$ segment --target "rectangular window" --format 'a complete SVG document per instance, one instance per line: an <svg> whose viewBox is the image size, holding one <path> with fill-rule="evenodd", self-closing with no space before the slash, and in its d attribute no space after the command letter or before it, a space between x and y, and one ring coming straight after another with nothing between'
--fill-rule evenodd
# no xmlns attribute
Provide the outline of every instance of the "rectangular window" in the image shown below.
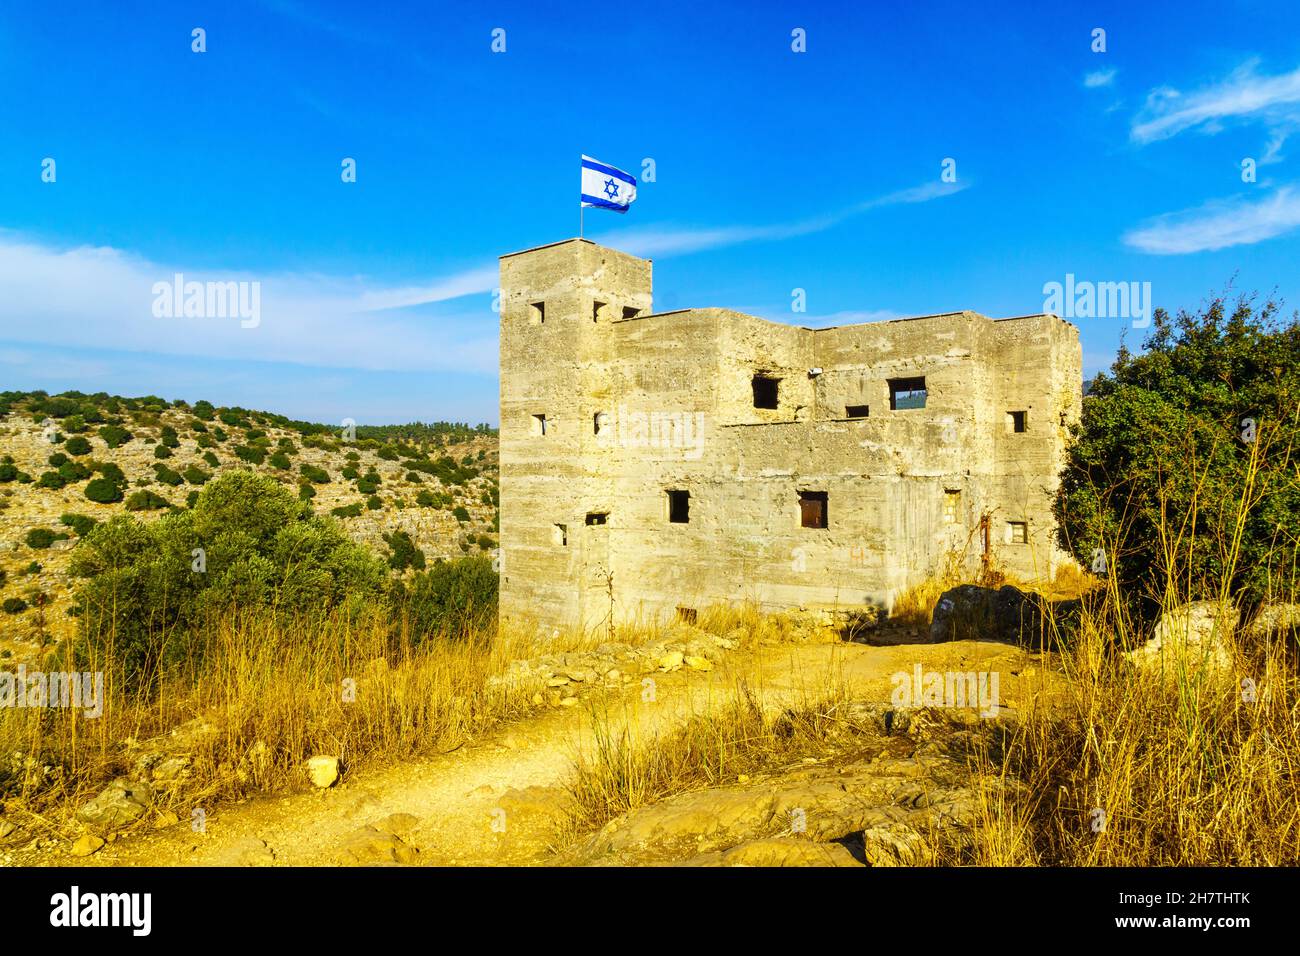
<svg viewBox="0 0 1300 956"><path fill-rule="evenodd" d="M889 379L890 405L891 410L904 410L925 408L928 394L924 376L907 378Z"/></svg>
<svg viewBox="0 0 1300 956"><path fill-rule="evenodd" d="M544 301L530 303L529 308L529 313L530 323L536 325L544 324L545 318L545 305Z"/></svg>
<svg viewBox="0 0 1300 956"><path fill-rule="evenodd" d="M622 316L624 320L635 318L640 314L640 310L632 307L623 307L622 312Z"/></svg>
<svg viewBox="0 0 1300 956"><path fill-rule="evenodd" d="M603 412L596 412L593 417L593 431L594 435L599 436L605 432L609 424L609 417L607 413Z"/></svg>
<svg viewBox="0 0 1300 956"><path fill-rule="evenodd" d="M668 518L670 523L689 523L689 517L690 495L688 490L667 490Z"/></svg>
<svg viewBox="0 0 1300 956"><path fill-rule="evenodd" d="M608 512L592 512L586 514L585 523L588 526L601 526L606 525L608 517Z"/></svg>
<svg viewBox="0 0 1300 956"><path fill-rule="evenodd" d="M1013 433L1022 433L1027 431L1027 411L1007 411L1007 431Z"/></svg>
<svg viewBox="0 0 1300 956"><path fill-rule="evenodd" d="M1007 522L1007 539L1008 543L1017 544L1022 544L1027 543L1027 522Z"/></svg>
<svg viewBox="0 0 1300 956"><path fill-rule="evenodd" d="M961 491L957 489L945 489L943 507L943 520L945 524L954 524L960 522L961 508Z"/></svg>
<svg viewBox="0 0 1300 956"><path fill-rule="evenodd" d="M597 301L593 301L593 309L592 316L593 322L598 322L600 317L601 310L605 307L606 303Z"/></svg>
<svg viewBox="0 0 1300 956"><path fill-rule="evenodd" d="M846 405L846 418L865 418L869 417L869 405Z"/></svg>
<svg viewBox="0 0 1300 956"><path fill-rule="evenodd" d="M799 496L801 519L801 526L807 528L819 528L823 529L828 527L828 493L816 491L800 491Z"/></svg>
<svg viewBox="0 0 1300 956"><path fill-rule="evenodd" d="M766 409L778 409L779 383L781 379L761 375L753 376L752 384L753 394L753 404L755 408Z"/></svg>
<svg viewBox="0 0 1300 956"><path fill-rule="evenodd" d="M555 524L553 527L553 541L556 546L567 546L567 525L563 524Z"/></svg>
<svg viewBox="0 0 1300 956"><path fill-rule="evenodd" d="M544 436L548 434L549 424L546 414L534 414L532 417L532 433L536 436Z"/></svg>

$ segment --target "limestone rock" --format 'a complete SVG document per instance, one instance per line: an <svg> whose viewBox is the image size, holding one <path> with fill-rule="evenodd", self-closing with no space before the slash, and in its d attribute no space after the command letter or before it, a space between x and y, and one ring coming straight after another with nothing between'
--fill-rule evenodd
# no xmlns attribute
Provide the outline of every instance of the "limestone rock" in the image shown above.
<svg viewBox="0 0 1300 956"><path fill-rule="evenodd" d="M339 856L346 863L365 865L390 863L409 864L416 862L419 851L414 847L407 845L399 836L389 833L383 833L374 827L366 826L355 832L345 839L339 850Z"/></svg>
<svg viewBox="0 0 1300 956"><path fill-rule="evenodd" d="M308 759L305 764L305 769L312 784L317 788L324 789L333 786L339 778L340 772L340 761L338 757L330 755L317 755Z"/></svg>
<svg viewBox="0 0 1300 956"><path fill-rule="evenodd" d="M1223 606L1211 601L1198 601L1175 608L1161 616L1151 639L1145 644L1125 654L1126 659L1140 671L1174 673L1182 666L1189 668L1194 672L1231 670L1233 662L1230 636L1239 621L1239 612L1233 605Z"/></svg>
<svg viewBox="0 0 1300 956"><path fill-rule="evenodd" d="M685 657L684 662L691 669L703 671L709 671L713 669L713 663L707 658L700 656Z"/></svg>
<svg viewBox="0 0 1300 956"><path fill-rule="evenodd" d="M89 856L96 852L104 846L106 841L99 837L92 834L85 834L78 839L74 844L71 850L71 855L78 857L84 857Z"/></svg>
<svg viewBox="0 0 1300 956"><path fill-rule="evenodd" d="M115 780L97 796L77 812L77 818L83 822L106 828L124 827L134 822L145 812L152 797L152 790L148 784L121 778Z"/></svg>
<svg viewBox="0 0 1300 956"><path fill-rule="evenodd" d="M818 843L807 840L788 838L769 838L750 841L721 853L721 864L727 866L793 867L823 866L832 867L852 867L861 865L844 846L836 843Z"/></svg>
<svg viewBox="0 0 1300 956"><path fill-rule="evenodd" d="M681 668L684 662L685 656L681 651L669 651L658 658L657 665L658 669L665 672L670 672Z"/></svg>

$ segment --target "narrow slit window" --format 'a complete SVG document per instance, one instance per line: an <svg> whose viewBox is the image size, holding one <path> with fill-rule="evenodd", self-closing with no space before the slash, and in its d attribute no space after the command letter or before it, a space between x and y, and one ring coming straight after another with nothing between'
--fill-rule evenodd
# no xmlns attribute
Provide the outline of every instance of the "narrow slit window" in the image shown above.
<svg viewBox="0 0 1300 956"><path fill-rule="evenodd" d="M670 523L689 523L690 493L685 490L667 490L668 518Z"/></svg>
<svg viewBox="0 0 1300 956"><path fill-rule="evenodd" d="M555 524L553 527L553 541L555 545L563 547L568 545L567 532L567 525L563 524Z"/></svg>
<svg viewBox="0 0 1300 956"><path fill-rule="evenodd" d="M925 408L928 396L925 377L889 379L890 410L904 410Z"/></svg>
<svg viewBox="0 0 1300 956"><path fill-rule="evenodd" d="M1007 411L1007 431L1011 433L1023 433L1027 431L1027 412L1023 410Z"/></svg>
<svg viewBox="0 0 1300 956"><path fill-rule="evenodd" d="M608 512L591 512L586 514L585 523L588 526L602 526L607 524Z"/></svg>
<svg viewBox="0 0 1300 956"><path fill-rule="evenodd" d="M545 305L544 301L538 301L529 304L529 315L531 324L537 325L544 324L545 318Z"/></svg>
<svg viewBox="0 0 1300 956"><path fill-rule="evenodd" d="M633 307L622 307L622 316L624 320L636 318L640 315L640 310Z"/></svg>
<svg viewBox="0 0 1300 956"><path fill-rule="evenodd" d="M948 524L955 524L960 521L961 511L961 491L957 489L945 489L943 505L943 523Z"/></svg>
<svg viewBox="0 0 1300 956"><path fill-rule="evenodd" d="M597 412L593 417L593 435L600 436L605 432L608 427L608 414L604 412Z"/></svg>
<svg viewBox="0 0 1300 956"><path fill-rule="evenodd" d="M1027 523L1022 521L1012 521L1007 523L1007 542L1013 544L1023 544L1027 543Z"/></svg>
<svg viewBox="0 0 1300 956"><path fill-rule="evenodd" d="M807 528L819 528L823 529L828 527L828 493L821 491L801 491L799 495L801 526Z"/></svg>
<svg viewBox="0 0 1300 956"><path fill-rule="evenodd" d="M536 436L547 436L550 426L550 422L545 414L534 414L532 417L532 433Z"/></svg>
<svg viewBox="0 0 1300 956"><path fill-rule="evenodd" d="M592 318L593 322L598 322L600 317L601 310L605 308L606 303L597 301L593 302Z"/></svg>
<svg viewBox="0 0 1300 956"><path fill-rule="evenodd" d="M777 409L779 404L779 379L763 375L757 375L752 378L753 407L763 409Z"/></svg>
<svg viewBox="0 0 1300 956"><path fill-rule="evenodd" d="M846 405L846 417L851 419L858 418L865 418L869 417L869 405Z"/></svg>

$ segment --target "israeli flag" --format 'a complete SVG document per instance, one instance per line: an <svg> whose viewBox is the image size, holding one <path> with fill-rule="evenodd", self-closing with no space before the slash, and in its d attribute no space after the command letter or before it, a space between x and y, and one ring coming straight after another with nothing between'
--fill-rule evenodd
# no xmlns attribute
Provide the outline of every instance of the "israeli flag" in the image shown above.
<svg viewBox="0 0 1300 956"><path fill-rule="evenodd" d="M631 174L583 155L581 165L581 205L608 209L624 214L636 197L636 179Z"/></svg>

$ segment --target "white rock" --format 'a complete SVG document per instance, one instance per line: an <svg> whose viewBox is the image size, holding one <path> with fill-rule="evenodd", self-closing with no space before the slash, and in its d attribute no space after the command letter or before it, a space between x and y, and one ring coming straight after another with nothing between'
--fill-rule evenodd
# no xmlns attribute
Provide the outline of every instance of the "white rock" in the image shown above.
<svg viewBox="0 0 1300 956"><path fill-rule="evenodd" d="M314 786L323 789L331 787L338 780L340 773L340 761L338 757L329 755L317 755L308 759L304 765L309 778Z"/></svg>

